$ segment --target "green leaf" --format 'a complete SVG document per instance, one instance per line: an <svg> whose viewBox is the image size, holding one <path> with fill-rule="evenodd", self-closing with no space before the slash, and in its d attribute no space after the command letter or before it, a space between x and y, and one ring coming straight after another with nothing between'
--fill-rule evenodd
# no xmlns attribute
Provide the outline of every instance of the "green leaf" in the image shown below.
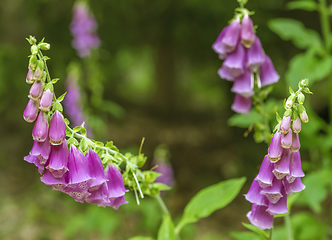
<svg viewBox="0 0 332 240"><path fill-rule="evenodd" d="M263 120L262 116L255 111L256 110L251 110L249 114L238 114L240 113L235 114L231 117L228 120L228 125L231 126L235 126L244 128L248 128L251 125L255 123L260 122Z"/></svg>
<svg viewBox="0 0 332 240"><path fill-rule="evenodd" d="M60 102L62 102L67 93L66 91L64 94L63 94L59 97L58 97L57 101ZM53 80L52 79L52 81L53 81Z"/></svg>
<svg viewBox="0 0 332 240"><path fill-rule="evenodd" d="M189 223L197 222L201 218L207 217L215 211L222 208L226 206L237 196L239 192L246 180L243 176L242 178L226 180L203 189L194 196L190 201L185 208L184 213L179 223L176 228L177 232L185 225Z"/></svg>
<svg viewBox="0 0 332 240"><path fill-rule="evenodd" d="M47 56L45 56L43 57L44 61L50 60L51 59Z"/></svg>
<svg viewBox="0 0 332 240"><path fill-rule="evenodd" d="M61 104L62 103L57 102L53 102L52 110L55 111L57 110L62 113L63 112L63 108Z"/></svg>
<svg viewBox="0 0 332 240"><path fill-rule="evenodd" d="M66 125L69 125L70 123L70 122L66 117L64 120Z"/></svg>
<svg viewBox="0 0 332 240"><path fill-rule="evenodd" d="M158 232L158 240L176 240L175 230L174 229L174 225L171 218L169 214L165 214L163 218L163 220Z"/></svg>
<svg viewBox="0 0 332 240"><path fill-rule="evenodd" d="M73 131L76 133L80 131L81 130L81 126L77 126L73 128Z"/></svg>
<svg viewBox="0 0 332 240"><path fill-rule="evenodd" d="M127 240L156 240L154 238L148 237L138 236L134 236L136 237L133 237Z"/></svg>
<svg viewBox="0 0 332 240"><path fill-rule="evenodd" d="M99 147L104 147L104 144L102 142L98 141L96 141L95 144Z"/></svg>
<svg viewBox="0 0 332 240"><path fill-rule="evenodd" d="M281 18L276 18L278 19L273 19L268 22L268 27L274 32L278 35L284 40L291 40L296 47L303 49L312 48L319 52L323 52L323 49L321 39L318 33L311 29L306 29L302 23L302 22L293 19Z"/></svg>
<svg viewBox="0 0 332 240"><path fill-rule="evenodd" d="M258 227L251 224L247 224L242 222L242 225L248 229L254 232L262 238L262 239L267 240L269 239L269 237L267 233L263 230L259 229Z"/></svg>
<svg viewBox="0 0 332 240"><path fill-rule="evenodd" d="M61 78L54 78L56 79L52 79L52 84L56 84L60 79Z"/></svg>
<svg viewBox="0 0 332 240"><path fill-rule="evenodd" d="M249 232L247 231L245 232L232 232L231 231L230 236L236 239L237 240L264 240L266 239L262 237L253 232Z"/></svg>
<svg viewBox="0 0 332 240"><path fill-rule="evenodd" d="M312 11L317 10L317 3L313 1L291 1L293 2L289 2L286 6L287 9L290 10L299 9L308 11Z"/></svg>
<svg viewBox="0 0 332 240"><path fill-rule="evenodd" d="M304 78L304 77L309 79L311 84L316 81L322 80L330 74L332 69L331 67L332 63L332 57L328 56L323 58L318 58L314 56L308 52L302 53L297 55L291 59L289 64L289 68L286 73L286 80L287 84L296 89L298 84L299 80Z"/></svg>

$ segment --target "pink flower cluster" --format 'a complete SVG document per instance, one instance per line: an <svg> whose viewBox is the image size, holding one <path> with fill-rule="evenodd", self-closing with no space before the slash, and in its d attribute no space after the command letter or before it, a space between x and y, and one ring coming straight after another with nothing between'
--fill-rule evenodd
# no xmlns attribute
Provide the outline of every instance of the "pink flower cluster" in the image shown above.
<svg viewBox="0 0 332 240"><path fill-rule="evenodd" d="M236 93L233 105L232 106L232 110L239 113L249 113L251 106L251 98L254 94L254 87L255 75L256 77L258 86L263 87L274 83L279 80L279 75L275 70L271 59L265 54L260 41L255 33L253 23L248 13L245 13L242 19L239 16L223 29L212 46L215 52L218 53L220 59L224 61L221 67L218 71L219 76L224 79L235 82L234 83L231 91Z"/></svg>
<svg viewBox="0 0 332 240"><path fill-rule="evenodd" d="M305 187L300 179L304 176L301 165L300 148L300 143L298 134L301 130L301 121L298 116L293 122L290 116L285 116L280 125L280 131L275 132L269 147L268 152L263 161L258 174L254 180L248 192L245 197L249 202L253 203L251 211L246 215L252 224L262 229L268 229L272 228L274 215L283 214L288 212L287 205L287 196L292 194L294 192L301 192Z"/></svg>

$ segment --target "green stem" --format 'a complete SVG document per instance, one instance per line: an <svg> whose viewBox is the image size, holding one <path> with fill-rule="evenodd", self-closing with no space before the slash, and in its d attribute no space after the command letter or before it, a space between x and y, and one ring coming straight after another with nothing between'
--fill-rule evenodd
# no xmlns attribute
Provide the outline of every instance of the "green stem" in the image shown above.
<svg viewBox="0 0 332 240"><path fill-rule="evenodd" d="M272 240L273 228L273 226L270 230L269 239L270 240Z"/></svg>
<svg viewBox="0 0 332 240"><path fill-rule="evenodd" d="M167 207L162 199L160 195L158 195L154 198L156 198L159 204L160 205L162 210L164 214L169 214L169 211Z"/></svg>
<svg viewBox="0 0 332 240"><path fill-rule="evenodd" d="M285 216L284 215L285 226L286 224L287 238L289 240L294 240L293 235L291 223L290 219L290 215L289 214Z"/></svg>

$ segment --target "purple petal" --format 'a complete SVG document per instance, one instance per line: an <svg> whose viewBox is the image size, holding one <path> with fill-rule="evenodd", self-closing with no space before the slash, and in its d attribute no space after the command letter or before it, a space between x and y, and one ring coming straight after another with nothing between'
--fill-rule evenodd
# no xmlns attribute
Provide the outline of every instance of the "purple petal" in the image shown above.
<svg viewBox="0 0 332 240"><path fill-rule="evenodd" d="M244 71L245 51L243 46L241 45L243 44L238 44L234 51L228 55L223 64L234 78L241 76L244 72Z"/></svg>
<svg viewBox="0 0 332 240"><path fill-rule="evenodd" d="M275 164L270 161L267 155L266 155L263 160L258 174L255 179L256 180L258 181L259 185L263 188L265 188L271 186L274 178L273 170L275 166Z"/></svg>
<svg viewBox="0 0 332 240"><path fill-rule="evenodd" d="M268 151L268 155L271 162L277 162L281 157L283 149L281 145L281 133L277 131L272 138Z"/></svg>
<svg viewBox="0 0 332 240"><path fill-rule="evenodd" d="M233 103L231 107L232 110L238 113L247 114L250 112L251 106L251 97L246 98L239 94L235 94L234 102Z"/></svg>
<svg viewBox="0 0 332 240"><path fill-rule="evenodd" d="M300 148L300 142L298 133L292 133L292 143L290 147L290 150L294 152L298 151Z"/></svg>
<svg viewBox="0 0 332 240"><path fill-rule="evenodd" d="M38 99L37 101L30 99L29 99L28 103L24 111L23 116L24 120L28 122L34 122L36 119L38 114L39 108L38 110L39 103Z"/></svg>
<svg viewBox="0 0 332 240"><path fill-rule="evenodd" d="M106 205L109 206L115 209L116 211L121 205L126 204L129 202L125 200L124 197L125 196L121 196L119 197L118 197L110 201L111 202Z"/></svg>
<svg viewBox="0 0 332 240"><path fill-rule="evenodd" d="M40 142L44 142L48 136L48 117L47 113L41 111L38 116L33 129L32 134L34 140Z"/></svg>
<svg viewBox="0 0 332 240"><path fill-rule="evenodd" d="M288 212L287 203L287 195L285 190L283 186L281 189L281 194L283 195L278 202L274 204L274 203L269 202L269 203L268 207L266 211L273 215L283 214Z"/></svg>
<svg viewBox="0 0 332 240"><path fill-rule="evenodd" d="M253 74L249 71L246 69L244 73L240 76L235 78L233 86L231 90L233 92L241 95L244 97L250 97L254 95L253 86Z"/></svg>
<svg viewBox="0 0 332 240"><path fill-rule="evenodd" d="M265 195L260 194L260 193L262 189L259 185L258 181L254 180L247 194L244 195L246 200L257 205L266 206L268 206L268 200Z"/></svg>
<svg viewBox="0 0 332 240"><path fill-rule="evenodd" d="M104 172L105 172L105 177L108 179L107 184L109 193L109 197L112 201L113 198L116 198L124 195L128 190L125 189L124 185L123 178L120 171L114 166L109 166L111 165L107 166Z"/></svg>
<svg viewBox="0 0 332 240"><path fill-rule="evenodd" d="M228 53L232 52L238 44L237 44L239 39L241 27L240 20L241 19L237 18L232 22L230 23L224 36L222 39L222 43Z"/></svg>
<svg viewBox="0 0 332 240"><path fill-rule="evenodd" d="M33 146L30 152L30 155L36 156L40 160L40 164L45 164L49 157L51 150L51 145L48 140L48 136L44 142L42 142L34 141Z"/></svg>
<svg viewBox="0 0 332 240"><path fill-rule="evenodd" d="M278 82L280 77L274 68L273 64L270 58L266 55L265 54L265 59L264 63L260 66L260 74L261 85L262 87Z"/></svg>
<svg viewBox="0 0 332 240"><path fill-rule="evenodd" d="M242 43L246 48L250 48L254 42L256 37L252 20L251 19L248 14L245 14L242 20L241 25L241 35Z"/></svg>
<svg viewBox="0 0 332 240"><path fill-rule="evenodd" d="M290 148L292 144L292 133L293 133L291 129L289 129L289 131L285 134L281 134L281 146L284 148Z"/></svg>
<svg viewBox="0 0 332 240"><path fill-rule="evenodd" d="M251 223L252 224L256 226L260 229L271 229L273 226L273 215L269 214L266 210L267 210L267 207L263 206L259 206L259 205L254 204L252 205L252 209L247 215L247 217Z"/></svg>
<svg viewBox="0 0 332 240"><path fill-rule="evenodd" d="M66 133L66 129L63 115L57 110L56 110L52 117L51 116L49 133L50 143L53 145L59 145L64 141Z"/></svg>
<svg viewBox="0 0 332 240"><path fill-rule="evenodd" d="M281 179L283 178L290 173L289 166L290 168L290 159L292 155L291 151L288 149L284 149L283 153L280 160L276 163L275 164L275 168L273 171L274 174L277 179Z"/></svg>
<svg viewBox="0 0 332 240"><path fill-rule="evenodd" d="M61 145L53 145L52 144L51 151L49 158L49 164L46 168L50 171L55 178L62 178L64 174L68 171L68 145L66 140L65 139Z"/></svg>
<svg viewBox="0 0 332 240"><path fill-rule="evenodd" d="M94 178L95 178L95 180L92 184L89 189L90 192L97 190L101 185L107 181L107 179L105 178L103 166L100 157L91 149L89 149L85 157L86 157L88 166L90 172L90 176Z"/></svg>
<svg viewBox="0 0 332 240"><path fill-rule="evenodd" d="M262 46L260 41L258 37L256 37L254 41L254 43L247 51L247 61L246 65L252 72L256 72L260 66L264 63L265 59L265 55L264 55Z"/></svg>
<svg viewBox="0 0 332 240"><path fill-rule="evenodd" d="M218 36L216 40L213 44L212 47L214 51L220 55L225 57L225 58L221 58L221 59L225 59L226 58L227 54L226 55L226 50L225 46L221 43L221 41L225 34L228 28L228 26L226 26L221 32Z"/></svg>
<svg viewBox="0 0 332 240"><path fill-rule="evenodd" d="M275 178L273 181L272 186L262 189L261 194L264 194L268 199L271 203L277 203L279 200L283 195L281 193L282 181Z"/></svg>
<svg viewBox="0 0 332 240"><path fill-rule="evenodd" d="M295 179L299 177L303 177L305 176L302 169L301 162L300 152L298 151L293 153L292 152L292 156L290 162L290 173L286 178L289 183L292 183Z"/></svg>

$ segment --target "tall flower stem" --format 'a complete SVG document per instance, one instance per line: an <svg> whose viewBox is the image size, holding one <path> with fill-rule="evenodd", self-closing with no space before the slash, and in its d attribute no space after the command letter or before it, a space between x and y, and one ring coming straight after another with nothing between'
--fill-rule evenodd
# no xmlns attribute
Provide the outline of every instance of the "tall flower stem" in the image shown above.
<svg viewBox="0 0 332 240"><path fill-rule="evenodd" d="M291 223L290 219L290 215L286 215L285 217L284 215L285 226L286 224L287 238L289 240L294 240L293 235Z"/></svg>
<svg viewBox="0 0 332 240"><path fill-rule="evenodd" d="M273 228L270 229L269 240L272 240Z"/></svg>
<svg viewBox="0 0 332 240"><path fill-rule="evenodd" d="M158 195L154 198L156 198L158 202L161 207L162 210L164 214L169 214L169 211L163 200L160 195Z"/></svg>

